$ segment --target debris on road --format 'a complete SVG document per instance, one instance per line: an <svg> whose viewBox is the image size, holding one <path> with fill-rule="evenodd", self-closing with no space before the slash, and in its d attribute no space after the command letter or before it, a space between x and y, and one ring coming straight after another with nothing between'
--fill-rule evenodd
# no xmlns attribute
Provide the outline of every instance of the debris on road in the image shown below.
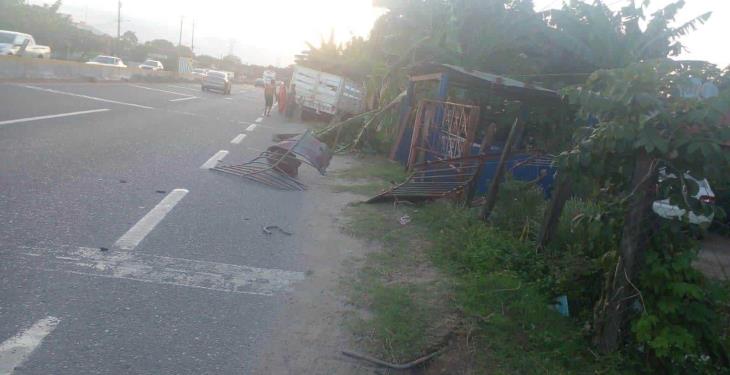
<svg viewBox="0 0 730 375"><path fill-rule="evenodd" d="M286 139L271 146L251 161L236 165L220 165L211 169L220 172L237 175L263 184L283 190L305 190L307 186L297 179L299 167L303 162L317 169L324 176L332 156L327 145L315 138L308 129L306 132Z"/></svg>
<svg viewBox="0 0 730 375"><path fill-rule="evenodd" d="M272 226L263 226L262 231L267 235L271 235L273 234L272 230L275 229L284 234L288 236L294 235L292 233L285 230L280 227L275 225L270 225Z"/></svg>
<svg viewBox="0 0 730 375"><path fill-rule="evenodd" d="M100 251L105 252L109 250L109 248L104 247L100 247Z"/></svg>
<svg viewBox="0 0 730 375"><path fill-rule="evenodd" d="M166 192L165 190L156 190L156 193L163 194L167 193Z"/></svg>

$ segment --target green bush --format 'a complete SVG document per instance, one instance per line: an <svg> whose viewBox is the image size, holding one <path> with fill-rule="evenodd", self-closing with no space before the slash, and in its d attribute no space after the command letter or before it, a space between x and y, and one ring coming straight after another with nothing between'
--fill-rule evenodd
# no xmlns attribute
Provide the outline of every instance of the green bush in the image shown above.
<svg viewBox="0 0 730 375"><path fill-rule="evenodd" d="M500 229L509 232L522 239L534 239L541 221L546 204L544 194L540 188L534 184L509 178L500 185L499 198L490 217L491 224Z"/></svg>
<svg viewBox="0 0 730 375"><path fill-rule="evenodd" d="M555 295L565 294L568 298L572 316L587 321L591 319L595 302L600 298L605 268L615 256L619 240L612 229L621 223L611 221L607 215L603 215L602 209L594 203L576 198L572 198L566 202L560 217L555 235L544 256L549 269L550 290Z"/></svg>

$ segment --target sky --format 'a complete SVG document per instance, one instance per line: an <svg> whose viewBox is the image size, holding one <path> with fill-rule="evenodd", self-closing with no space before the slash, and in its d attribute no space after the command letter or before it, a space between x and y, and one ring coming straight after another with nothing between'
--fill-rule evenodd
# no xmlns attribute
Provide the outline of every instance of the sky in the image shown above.
<svg viewBox="0 0 730 375"><path fill-rule="evenodd" d="M190 46L193 19L195 23L195 53L211 54L219 57L231 51L248 63L283 66L292 63L295 55L306 48L306 41L317 45L321 38L329 36L332 30L339 42L347 41L353 36L367 36L374 22L384 10L372 7L372 0L122 0L122 32L133 29L142 41L158 38L165 38L178 43L181 16L183 20L183 44ZM730 35L730 0L686 0L686 5L680 14L681 22L709 11L714 12L709 21L683 40L689 51L680 57L688 59L707 60L724 67L730 64L730 49L724 39ZM72 15L76 20L83 21L107 33L116 34L116 20L117 0L64 0L61 10ZM561 6L563 0L533 0L538 11ZM673 1L672 0L652 0L650 12ZM627 0L605 0L614 8L620 8ZM52 0L31 0L32 3L44 3Z"/></svg>

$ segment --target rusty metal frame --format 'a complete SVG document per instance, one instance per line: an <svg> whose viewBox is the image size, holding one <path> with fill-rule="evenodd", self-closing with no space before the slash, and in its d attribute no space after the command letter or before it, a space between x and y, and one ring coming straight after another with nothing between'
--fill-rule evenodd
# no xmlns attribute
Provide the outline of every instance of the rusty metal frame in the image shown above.
<svg viewBox="0 0 730 375"><path fill-rule="evenodd" d="M408 160L406 165L410 170L417 163L427 158L429 153L440 159L455 159L469 156L474 139L479 119L480 107L465 104L423 99L418 102ZM432 131L440 131L439 139L455 140L457 147L445 154L428 146L427 141Z"/></svg>

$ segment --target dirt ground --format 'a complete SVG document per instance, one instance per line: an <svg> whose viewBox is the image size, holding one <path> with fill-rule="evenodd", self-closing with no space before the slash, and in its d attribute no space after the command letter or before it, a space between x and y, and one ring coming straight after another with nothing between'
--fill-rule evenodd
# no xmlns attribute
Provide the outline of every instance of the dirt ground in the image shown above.
<svg viewBox="0 0 730 375"><path fill-rule="evenodd" d="M340 351L352 347L351 336L343 325L343 320L352 309L348 304L346 295L341 290L341 280L353 267L351 263L360 259L369 251L367 245L341 232L341 210L350 203L362 200L362 196L346 193L333 193L330 187L335 181L334 177L327 176L322 178L307 179L308 189L304 216L310 218L302 234L303 250L309 271L307 279L296 287L295 292L288 297L286 311L262 356L257 374L313 374L350 374L355 375L378 374L378 370L343 356ZM355 161L347 157L335 156L328 171L333 172L351 167Z"/></svg>

